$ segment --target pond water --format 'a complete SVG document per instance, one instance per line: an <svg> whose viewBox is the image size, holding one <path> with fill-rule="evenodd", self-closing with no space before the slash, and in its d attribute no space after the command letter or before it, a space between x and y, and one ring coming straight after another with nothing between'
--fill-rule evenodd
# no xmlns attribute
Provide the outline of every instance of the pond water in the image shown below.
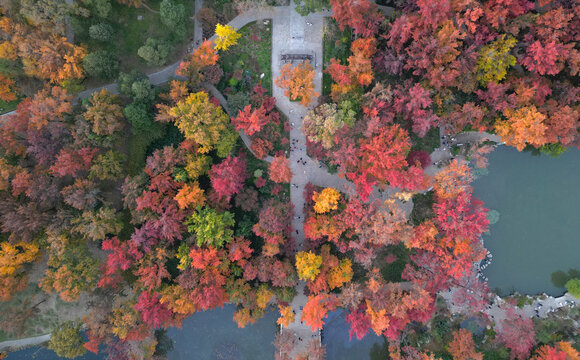
<svg viewBox="0 0 580 360"><path fill-rule="evenodd" d="M371 331L361 340L357 340L356 335L349 341L349 325L345 319L345 312L338 310L330 313L324 321L323 338L322 342L326 347L326 358L334 360L364 360L387 359L386 354L383 348L385 342L382 337L377 336Z"/></svg>
<svg viewBox="0 0 580 360"><path fill-rule="evenodd" d="M264 317L253 324L240 329L233 320L233 314L236 306L228 305L223 308L197 313L185 320L181 329L170 328L167 333L170 338L174 340L174 350L168 353L168 360L190 360L194 359L221 360L270 360L274 358L275 348L273 344L277 330L276 321L279 314L275 311L270 311Z"/></svg>
<svg viewBox="0 0 580 360"><path fill-rule="evenodd" d="M484 201L486 208L499 211L499 221L491 225L489 233L484 235L485 246L493 255L493 261L483 272L489 279L489 286L493 289L499 288L504 295L515 290L523 294L536 294L544 292L556 296L563 294L565 289L554 286L551 281L551 273L560 270L566 271L571 268L580 268L580 218L580 150L572 149L555 158L547 155L536 156L510 147L500 146L489 157L488 174L480 177L473 183L474 195Z"/></svg>
<svg viewBox="0 0 580 360"><path fill-rule="evenodd" d="M276 311L271 311L255 324L247 326L243 329L239 329L233 319L233 314L236 306L228 305L221 308L197 313L183 321L182 329L172 328L168 329L167 334L173 341L173 350L167 354L169 360L190 360L194 359L207 360L273 360L275 349L273 343L277 328L275 323L278 315ZM5 360L22 360L26 359L45 360L63 360L67 358L59 357L51 350L41 347L34 347L11 353L7 356ZM107 356L101 353L97 355L89 353L75 360L103 360Z"/></svg>

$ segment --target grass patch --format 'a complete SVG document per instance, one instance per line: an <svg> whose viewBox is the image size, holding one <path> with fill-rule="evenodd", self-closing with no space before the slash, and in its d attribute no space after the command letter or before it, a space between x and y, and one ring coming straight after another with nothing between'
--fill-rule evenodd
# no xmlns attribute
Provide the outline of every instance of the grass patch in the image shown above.
<svg viewBox="0 0 580 360"><path fill-rule="evenodd" d="M133 176L139 173L144 167L146 162L147 150L152 143L164 136L165 131L161 131L157 132L150 132L136 135L132 133L130 134L128 144L128 154L126 166L127 172L129 175Z"/></svg>
<svg viewBox="0 0 580 360"><path fill-rule="evenodd" d="M340 31L335 20L331 18L326 18L326 19L323 37L323 71L330 63L331 58L340 59L342 64L347 64L347 59L351 55L350 48L352 40L352 36L350 28L345 29L344 31ZM323 72L322 85L322 95L326 96L331 94L331 86L333 82L331 76L325 72Z"/></svg>
<svg viewBox="0 0 580 360"><path fill-rule="evenodd" d="M410 137L413 145L411 150L421 150L425 151L430 154L437 148L440 146L440 132L438 127L434 127L428 131L426 135L422 138L418 137L414 132L410 131Z"/></svg>
<svg viewBox="0 0 580 360"><path fill-rule="evenodd" d="M414 225L418 225L427 219L433 217L433 206L434 202L433 195L433 191L430 191L423 194L418 193L413 196L413 203L414 205L410 215L410 219Z"/></svg>
<svg viewBox="0 0 580 360"><path fill-rule="evenodd" d="M401 282L402 280L401 275L406 265L409 261L409 251L404 244L400 244L395 246L390 246L383 252L381 254L382 258L394 256L397 258L389 264L385 261L381 267L381 274L384 279L389 282Z"/></svg>
<svg viewBox="0 0 580 360"><path fill-rule="evenodd" d="M18 104L18 103L23 99L19 98L18 99L8 102L5 101L0 99L0 114L4 114L12 111L15 110Z"/></svg>
<svg viewBox="0 0 580 360"><path fill-rule="evenodd" d="M144 8L128 7L112 1L112 9L107 19L75 17L72 22L75 34L75 42L88 45L89 52L101 49L109 51L116 54L120 60L120 71L127 72L134 69L145 72L154 70L155 66L147 65L145 61L137 55L137 51L149 37L169 42L174 48L173 52L168 59L168 63L174 62L181 57L183 50L193 33L194 28L193 21L189 19L194 10L194 0L174 0L179 4L183 4L186 11L186 36L181 38L169 32L167 28L161 22L160 14L152 12ZM103 22L109 23L115 31L115 36L113 40L105 42L97 41L89 37L88 30L90 26ZM158 10L161 0L150 0L147 4L153 9ZM138 20L139 15L142 19Z"/></svg>
<svg viewBox="0 0 580 360"><path fill-rule="evenodd" d="M224 74L217 87L223 94L230 94L240 92L250 93L253 88L256 84L261 84L270 96L272 92L272 86L271 63L272 41L271 20L268 20L266 25L263 21L253 22L248 24L239 30L241 37L236 45L224 52L220 53L219 65L223 68ZM260 77L263 72L264 76Z"/></svg>

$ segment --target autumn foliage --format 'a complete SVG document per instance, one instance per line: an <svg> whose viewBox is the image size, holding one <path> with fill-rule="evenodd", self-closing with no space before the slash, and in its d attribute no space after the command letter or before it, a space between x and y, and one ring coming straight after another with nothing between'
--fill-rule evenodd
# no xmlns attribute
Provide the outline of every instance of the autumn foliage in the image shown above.
<svg viewBox="0 0 580 360"><path fill-rule="evenodd" d="M293 67L290 63L284 65L280 70L280 75L275 81L276 86L285 89L285 95L292 101L299 101L302 105L307 106L312 102L313 98L318 96L318 93L314 91L315 86L314 81L315 72L308 60Z"/></svg>
<svg viewBox="0 0 580 360"><path fill-rule="evenodd" d="M283 156L278 156L274 157L269 167L269 175L271 180L277 183L289 183L291 179L292 175L289 164L289 160Z"/></svg>

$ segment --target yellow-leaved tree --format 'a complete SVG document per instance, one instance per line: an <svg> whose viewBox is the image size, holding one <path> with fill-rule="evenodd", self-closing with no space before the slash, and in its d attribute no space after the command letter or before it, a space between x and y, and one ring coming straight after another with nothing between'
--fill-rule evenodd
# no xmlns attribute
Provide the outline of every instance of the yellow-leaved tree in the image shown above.
<svg viewBox="0 0 580 360"><path fill-rule="evenodd" d="M34 261L39 252L38 246L23 242L14 245L8 242L4 242L0 244L0 276L12 275L25 263Z"/></svg>
<svg viewBox="0 0 580 360"><path fill-rule="evenodd" d="M232 46L237 44L238 40L242 35L236 31L236 29L228 25L222 25L218 23L216 26L215 32L217 39L214 41L215 45L215 49L220 50L226 50Z"/></svg>
<svg viewBox="0 0 580 360"><path fill-rule="evenodd" d="M299 278L305 280L314 280L320 272L320 268L322 264L322 257L313 253L309 251L302 251L296 254L296 266Z"/></svg>
<svg viewBox="0 0 580 360"><path fill-rule="evenodd" d="M291 306L287 306L277 305L279 306L280 316L277 320L277 324L282 325L280 326L288 327L290 323L294 322L295 316L295 315Z"/></svg>
<svg viewBox="0 0 580 360"><path fill-rule="evenodd" d="M319 193L314 191L312 198L315 202L314 209L316 213L325 213L338 208L338 203L340 199L340 193L333 188L325 188Z"/></svg>
<svg viewBox="0 0 580 360"><path fill-rule="evenodd" d="M183 100L178 102L175 106L169 109L168 114L170 119L174 120L175 124L184 135L186 139L193 140L199 146L198 153L206 153L215 148L219 156L223 157L228 156L236 142L237 134L230 123L229 117L225 114L221 107L211 102L206 92L189 93L189 96Z"/></svg>

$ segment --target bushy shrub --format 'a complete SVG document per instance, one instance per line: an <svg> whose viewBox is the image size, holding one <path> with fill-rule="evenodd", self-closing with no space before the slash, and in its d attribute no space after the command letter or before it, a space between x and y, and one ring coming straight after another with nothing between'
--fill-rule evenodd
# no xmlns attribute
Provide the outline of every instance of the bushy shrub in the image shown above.
<svg viewBox="0 0 580 360"><path fill-rule="evenodd" d="M158 128L157 123L155 123L153 119L153 114L149 110L147 105L143 103L139 102L133 102L124 108L123 112L125 116L131 125L131 132L136 135L141 133L154 131Z"/></svg>
<svg viewBox="0 0 580 360"><path fill-rule="evenodd" d="M83 60L83 66L85 70L90 76L103 79L109 79L114 78L118 74L119 66L119 61L114 55L107 51L103 50L99 50L94 52L87 54Z"/></svg>
<svg viewBox="0 0 580 360"><path fill-rule="evenodd" d="M169 55L171 51L171 46L165 42L156 39L148 38L143 46L138 49L138 55L146 61L150 65L155 65L160 66L165 64Z"/></svg>
<svg viewBox="0 0 580 360"><path fill-rule="evenodd" d="M181 4L176 4L171 0L163 0L160 5L160 15L162 23L173 33L180 37L184 37L186 33L185 24L185 7Z"/></svg>
<svg viewBox="0 0 580 360"><path fill-rule="evenodd" d="M92 39L100 41L108 41L112 39L114 35L114 31L111 25L104 23L101 23L90 26L89 31L89 35Z"/></svg>

